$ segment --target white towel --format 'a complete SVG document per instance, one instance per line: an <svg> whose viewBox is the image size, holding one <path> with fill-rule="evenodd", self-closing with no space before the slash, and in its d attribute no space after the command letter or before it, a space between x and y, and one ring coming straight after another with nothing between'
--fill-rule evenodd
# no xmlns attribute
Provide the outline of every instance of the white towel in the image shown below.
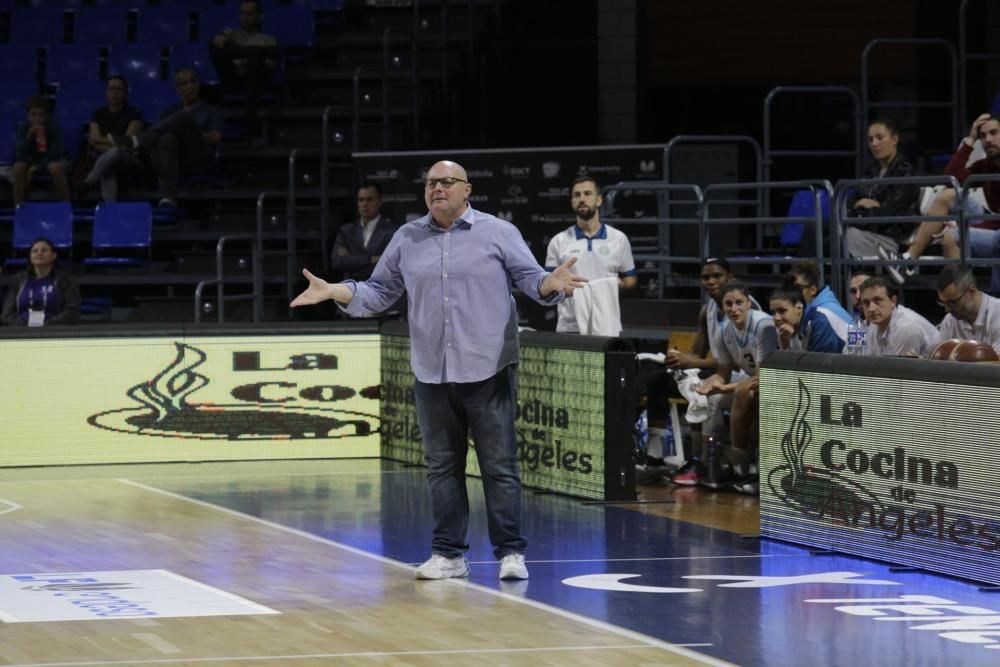
<svg viewBox="0 0 1000 667"><path fill-rule="evenodd" d="M573 300L574 315L581 335L619 336L622 330L617 277L613 276L589 281L584 287L574 290Z"/></svg>
<svg viewBox="0 0 1000 667"><path fill-rule="evenodd" d="M684 419L690 424L703 423L708 417L708 397L697 392L693 389L702 383L698 369L686 369L681 379L677 381L678 387L681 394L688 402Z"/></svg>

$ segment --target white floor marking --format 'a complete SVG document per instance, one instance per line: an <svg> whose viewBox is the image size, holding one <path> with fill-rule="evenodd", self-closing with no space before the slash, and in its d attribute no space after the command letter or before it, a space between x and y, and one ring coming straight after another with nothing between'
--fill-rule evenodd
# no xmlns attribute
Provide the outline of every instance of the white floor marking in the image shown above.
<svg viewBox="0 0 1000 667"><path fill-rule="evenodd" d="M573 613L556 607L460 579L449 579L441 582L427 582L427 585L455 585L466 586L475 590L534 608L650 646L683 656L702 663L719 667L733 667L731 663L692 651L682 647L617 626ZM235 510L154 487L138 482L121 478L119 482L179 500L195 504L263 525L316 542L337 548L352 554L378 562L408 572L412 577L416 568L408 564L362 550L298 529L286 526ZM67 667L71 664L110 664L106 663L65 663ZM33 667L47 667L40 664Z"/></svg>
<svg viewBox="0 0 1000 667"><path fill-rule="evenodd" d="M7 505L7 509L0 509L0 515L15 511L23 508L20 504L1 498L0 499L0 504Z"/></svg>

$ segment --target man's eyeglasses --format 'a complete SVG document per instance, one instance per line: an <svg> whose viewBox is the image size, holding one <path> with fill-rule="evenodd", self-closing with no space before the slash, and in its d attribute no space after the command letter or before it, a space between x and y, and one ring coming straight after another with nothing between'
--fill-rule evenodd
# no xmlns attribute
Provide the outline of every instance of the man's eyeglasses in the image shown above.
<svg viewBox="0 0 1000 667"><path fill-rule="evenodd" d="M969 290L969 286L960 292L958 296L948 299L938 299L937 304L942 307L949 309L956 307L961 303L961 301Z"/></svg>
<svg viewBox="0 0 1000 667"><path fill-rule="evenodd" d="M426 189L431 190L435 189L439 184L446 189L449 189L459 182L465 183L469 182L467 180L455 178L439 178L435 179L427 179L425 182Z"/></svg>

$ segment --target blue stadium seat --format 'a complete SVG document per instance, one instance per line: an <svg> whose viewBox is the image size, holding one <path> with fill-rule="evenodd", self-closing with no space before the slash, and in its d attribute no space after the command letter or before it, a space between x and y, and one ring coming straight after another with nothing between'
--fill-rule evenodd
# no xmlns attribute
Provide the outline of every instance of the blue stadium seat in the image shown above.
<svg viewBox="0 0 1000 667"><path fill-rule="evenodd" d="M11 79L28 79L37 77L38 67L38 50L34 45L26 44L1 44L0 49L0 80Z"/></svg>
<svg viewBox="0 0 1000 667"><path fill-rule="evenodd" d="M85 266L112 266L116 267L139 266L146 264L150 258L152 235L152 205L148 202L105 202L98 205L95 211L92 240L92 250L95 256L84 259Z"/></svg>
<svg viewBox="0 0 1000 667"><path fill-rule="evenodd" d="M12 165L14 161L15 135L16 123L8 120L0 120L0 165Z"/></svg>
<svg viewBox="0 0 1000 667"><path fill-rule="evenodd" d="M25 105L29 97L39 94L38 85L36 80L17 79L13 80L0 81L0 120L19 122L26 120L26 112Z"/></svg>
<svg viewBox="0 0 1000 667"><path fill-rule="evenodd" d="M202 83L218 83L218 77L212 64L207 42L203 43L186 43L173 45L170 49L170 65L171 79L174 72L180 67L191 67L196 73Z"/></svg>
<svg viewBox="0 0 1000 667"><path fill-rule="evenodd" d="M146 80L135 83L131 88L129 96L129 102L140 110L147 125L151 125L158 120L163 109L178 102L179 98L171 82L165 81Z"/></svg>
<svg viewBox="0 0 1000 667"><path fill-rule="evenodd" d="M96 45L88 44L57 44L49 47L46 54L44 81L50 84L56 84L80 81L99 81L100 69L100 51Z"/></svg>
<svg viewBox="0 0 1000 667"><path fill-rule="evenodd" d="M70 255L72 250L73 234L72 206L67 202L26 202L17 206L14 216L12 247L12 256L4 262L8 266L23 266L25 262L25 255L34 241L40 238L47 238L61 254Z"/></svg>
<svg viewBox="0 0 1000 667"><path fill-rule="evenodd" d="M312 6L301 4L279 4L273 2L265 4L262 31L273 36L281 47L303 47L310 46L314 40L314 15Z"/></svg>
<svg viewBox="0 0 1000 667"><path fill-rule="evenodd" d="M36 46L63 43L65 39L65 11L63 7L53 3L45 3L37 6L16 8L11 14L10 21L10 42L16 44L24 44Z"/></svg>
<svg viewBox="0 0 1000 667"><path fill-rule="evenodd" d="M83 141L87 135L90 117L96 109L106 104L105 83L100 81L78 81L61 84L55 98L55 120L63 131L65 150L72 161L80 157Z"/></svg>
<svg viewBox="0 0 1000 667"><path fill-rule="evenodd" d="M813 193L809 190L798 190L794 194L789 206L787 217L811 217L815 215L815 199ZM782 248L794 247L800 244L804 233L806 223L797 222L793 223L785 223L782 227L781 237L779 242ZM819 190L822 221L827 222L830 217L830 203L828 193L824 190Z"/></svg>
<svg viewBox="0 0 1000 667"><path fill-rule="evenodd" d="M75 13L75 17L73 33L73 42L80 44L111 45L125 43L128 37L128 9L119 4L100 7L85 7Z"/></svg>
<svg viewBox="0 0 1000 667"><path fill-rule="evenodd" d="M197 11L197 41L206 44L216 35L220 33L226 28L237 28L239 23L239 10L237 5L208 5Z"/></svg>
<svg viewBox="0 0 1000 667"><path fill-rule="evenodd" d="M162 58L160 46L151 44L118 44L109 49L107 72L109 76L115 74L124 75L133 85L141 81L160 80L162 76Z"/></svg>
<svg viewBox="0 0 1000 667"><path fill-rule="evenodd" d="M154 44L164 47L174 44L190 43L192 34L191 13L187 5L182 2L145 7L139 11L137 26L137 43Z"/></svg>

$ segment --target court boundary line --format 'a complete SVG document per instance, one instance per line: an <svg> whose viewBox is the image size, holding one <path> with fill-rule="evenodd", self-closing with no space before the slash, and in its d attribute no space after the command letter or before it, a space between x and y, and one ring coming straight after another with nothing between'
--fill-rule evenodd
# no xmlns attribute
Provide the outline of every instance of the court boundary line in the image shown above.
<svg viewBox="0 0 1000 667"><path fill-rule="evenodd" d="M427 583L431 585L460 585L516 603L521 604L591 627L676 654L715 667L736 667L733 663L692 651L677 645L635 631L581 615L544 603L514 595L458 578L453 578L442 581ZM329 546L414 574L416 568L406 563L356 548L327 538L202 500L193 498L124 478L119 477L116 481L155 493L224 513Z"/></svg>
<svg viewBox="0 0 1000 667"><path fill-rule="evenodd" d="M254 662L268 660L310 660L326 658L375 657L481 654L564 652L586 650L652 649L657 647L646 644L627 644L621 645L532 648L490 649L462 649L417 651L359 652L257 656L222 656L198 658L171 658L132 660L58 662L9 664L4 667L95 667L115 665L147 665L189 663L195 662L208 663L223 662ZM686 644L682 646L709 646L712 644Z"/></svg>
<svg viewBox="0 0 1000 667"><path fill-rule="evenodd" d="M8 500L4 498L0 498L0 503L8 505L7 509L0 510L0 515L23 509L23 506L15 502Z"/></svg>
<svg viewBox="0 0 1000 667"><path fill-rule="evenodd" d="M807 553L801 554L761 554L718 556L690 556L668 557L620 558L585 559L532 560L527 558L525 563L532 564L575 563L599 563L632 562L668 561L697 560L736 559L771 558L794 558L813 557ZM469 565L482 565L495 564L496 561L470 561Z"/></svg>

